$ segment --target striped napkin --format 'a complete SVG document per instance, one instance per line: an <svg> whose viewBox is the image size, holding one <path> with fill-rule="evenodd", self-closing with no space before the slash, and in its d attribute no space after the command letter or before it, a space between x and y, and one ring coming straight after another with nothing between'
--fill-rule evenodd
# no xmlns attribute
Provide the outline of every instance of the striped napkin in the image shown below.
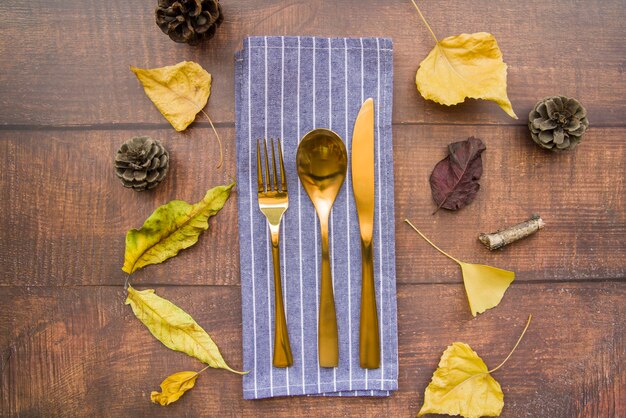
<svg viewBox="0 0 626 418"><path fill-rule="evenodd" d="M242 300L244 369L252 371L242 379L244 399L297 395L367 396L387 396L397 388L398 371L394 227L393 161L391 125L393 64L391 39L377 38L251 37L244 40L244 48L236 54L236 133L240 255ZM314 208L297 177L295 158L299 140L307 131L322 127L332 129L343 138L350 156L352 129L362 102L370 96L375 100L376 196L374 238L374 263L381 346L381 368L367 371L359 367L359 331L361 272L359 228L352 189L350 171L333 207L330 223L330 250L339 335L339 366L335 368L319 368L317 352L317 327L321 254L319 224ZM256 181L256 138L281 138L289 192L289 206L281 226L281 269L287 322L294 363L289 369L272 367L274 300L273 276L270 238L266 220L258 208Z"/></svg>

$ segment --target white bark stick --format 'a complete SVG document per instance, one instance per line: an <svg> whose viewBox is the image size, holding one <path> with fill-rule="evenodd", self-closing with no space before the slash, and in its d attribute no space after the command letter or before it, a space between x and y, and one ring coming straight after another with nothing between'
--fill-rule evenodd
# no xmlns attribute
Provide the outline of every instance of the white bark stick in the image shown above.
<svg viewBox="0 0 626 418"><path fill-rule="evenodd" d="M485 246L491 250L498 249L518 240L526 237L543 228L545 224L539 215L534 214L529 220L490 234L482 233L479 235L479 239Z"/></svg>

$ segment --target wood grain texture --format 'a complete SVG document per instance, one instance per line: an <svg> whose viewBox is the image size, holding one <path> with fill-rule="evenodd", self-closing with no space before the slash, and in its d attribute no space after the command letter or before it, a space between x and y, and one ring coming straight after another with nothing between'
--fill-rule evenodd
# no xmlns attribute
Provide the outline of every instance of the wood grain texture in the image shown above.
<svg viewBox="0 0 626 418"><path fill-rule="evenodd" d="M458 285L399 286L398 298L400 362L399 391L388 399L333 399L300 397L243 402L240 377L221 370L209 370L197 380L196 387L177 403L165 408L150 403L149 395L168 374L178 371L200 369L199 361L167 349L154 339L124 303L123 287L5 288L0 297L3 309L0 313L0 345L2 352L0 415L5 416L296 416L414 416L423 402L423 393L445 347L455 341L467 342L491 368L501 362L516 341L530 312L535 315L524 340L506 365L493 375L503 387L506 402L502 417L526 417L624 416L626 409L623 400L626 372L623 366L626 283L576 284L513 284L499 307L475 319L468 313L463 288ZM239 307L240 293L237 287L157 287L157 292L187 310L214 337L226 359L234 366L241 367L241 315Z"/></svg>
<svg viewBox="0 0 626 418"><path fill-rule="evenodd" d="M234 122L234 53L247 35L383 36L393 38L395 63L394 118L395 122L523 124L532 106L545 96L560 94L577 97L588 109L591 124L624 126L626 53L624 49L626 9L622 0L591 0L580 4L534 0L522 2L511 0L498 2L497 14L491 0L450 0L442 3L420 2L423 11L439 38L464 33L487 31L495 35L509 67L508 92L519 120L512 120L493 103L476 101L450 108L423 100L416 91L414 80L419 63L435 45L409 1L381 2L375 0L325 1L223 1L225 20L214 39L204 46L192 47L173 43L154 23L154 1L134 2L114 0L104 2L73 0L58 2L39 0L24 2L11 0L0 2L0 52L5 57L0 74L0 105L1 123L12 125L86 125L120 123L140 123L163 124L162 116L149 103L128 66L153 67L172 65L183 60L196 60L214 75L212 94L207 110L216 122Z"/></svg>
<svg viewBox="0 0 626 418"><path fill-rule="evenodd" d="M418 2L438 37L481 31L494 33L508 65L508 93L519 120L510 119L495 103L474 100L449 108L423 100L414 87L415 70L434 44L410 2L269 0L221 1L226 18L213 41L198 47L175 44L157 28L152 15L156 2L4 0L0 6L0 196L0 416L112 416L416 416L423 394L445 346L457 340L469 343L492 368L506 356L531 312L535 317L525 339L507 365L495 374L505 393L504 417L626 417L626 346L626 213L624 186L626 175L626 82L625 5L622 0L556 1L472 1ZM136 320L124 302L122 263L125 231L139 226L157 206L176 198L197 202L209 187L235 179L234 93L234 53L248 35L386 36L394 40L394 139L400 390L388 399L338 399L302 398L242 401L240 376L210 369L179 402L166 409L149 403L149 395L169 373L200 368L198 361L165 348ZM139 270L132 280L138 288L156 284L158 292L186 309L210 332L234 368L242 365L236 192L196 245L161 265ZM185 133L175 133L147 98L128 66L153 67L173 64L194 59L215 77L207 110L217 125L224 143L225 167L217 171L217 145L207 123L199 120ZM475 201L457 214L441 211L435 215L427 179L433 167L445 154L447 143L478 135L487 144L481 188ZM537 100L556 93L576 97L587 107L592 128L578 150L557 156L532 145L525 125L528 112ZM131 136L145 133L164 142L173 157L168 179L153 192L135 193L121 187L111 165L116 148ZM498 307L472 319L457 266L438 254L402 222L406 216L441 247L464 261L484 263L517 271L517 278ZM546 229L501 251L488 252L476 236L522 220L537 211L546 220Z"/></svg>
<svg viewBox="0 0 626 418"><path fill-rule="evenodd" d="M424 126L397 126L394 131L397 274L400 283L457 283L460 278L458 266L436 252L402 221L407 217L442 248L464 261L489 264L516 271L518 280L578 280L623 278L626 274L626 205L622 178L626 178L625 128L591 128L586 139L575 152L558 155L538 149L529 138L526 127ZM235 176L234 129L220 128L225 148L225 167L216 171L217 146L210 130L196 127L182 135L171 130L45 131L0 131L0 191L6 198L0 201L0 213L4 213L0 242L12 242L0 257L0 284L48 285L121 284L127 276L121 271L126 230L139 227L156 207L176 198L194 202L200 199L208 188L230 182ZM142 283L238 285L237 192L212 222L210 231L201 237L199 244L161 265L137 271L135 279ZM483 154L484 172L476 201L456 213L440 210L436 215L427 178L437 161L445 156L447 144L474 135L481 137L488 148ZM123 188L114 174L112 159L117 147L133 134L151 135L164 143L171 152L171 170L163 185L151 192L138 193ZM490 232L525 219L534 212L541 214L547 227L532 237L495 252L488 252L477 239L479 232Z"/></svg>

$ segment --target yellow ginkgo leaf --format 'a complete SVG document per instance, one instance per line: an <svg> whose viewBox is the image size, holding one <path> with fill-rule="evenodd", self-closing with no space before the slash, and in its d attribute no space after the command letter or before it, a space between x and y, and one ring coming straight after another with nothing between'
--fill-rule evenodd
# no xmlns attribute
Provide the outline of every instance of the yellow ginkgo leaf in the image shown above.
<svg viewBox="0 0 626 418"><path fill-rule="evenodd" d="M175 373L166 378L160 385L162 392L152 391L151 394L151 402L164 406L168 405L176 401L187 391L193 388L196 380L199 376L199 372L187 371Z"/></svg>
<svg viewBox="0 0 626 418"><path fill-rule="evenodd" d="M453 257L442 250L421 233L407 218L405 222L411 226L418 234L432 246L444 255L457 263L461 267L464 284L470 307L473 316L474 316L498 305L508 287L513 281L515 276L514 272L480 264L465 263Z"/></svg>
<svg viewBox="0 0 626 418"><path fill-rule="evenodd" d="M465 287L471 311L474 316L498 305L508 287L513 281L515 276L514 272L480 264L473 264L457 261L461 268Z"/></svg>
<svg viewBox="0 0 626 418"><path fill-rule="evenodd" d="M416 74L416 86L421 95L426 99L445 105L453 105L463 102L465 98L482 99L496 102L509 116L517 119L507 95L507 66L504 62L496 40L492 34L484 32L451 36L439 41L419 10L417 4L412 1L435 40L436 44L426 58L421 62Z"/></svg>
<svg viewBox="0 0 626 418"><path fill-rule="evenodd" d="M485 363L469 345L459 342L455 342L445 350L430 383L426 389L424 396L424 403L418 414L418 417L426 414L439 414L460 415L467 418L477 418L483 416L499 416L504 405L504 395L498 382L491 376Z"/></svg>
<svg viewBox="0 0 626 418"><path fill-rule="evenodd" d="M211 75L198 64L194 62L186 61L174 65L151 69L142 69L130 66L143 86L146 94L162 114L172 125L178 131L183 131L194 121L196 116L206 105L211 89Z"/></svg>

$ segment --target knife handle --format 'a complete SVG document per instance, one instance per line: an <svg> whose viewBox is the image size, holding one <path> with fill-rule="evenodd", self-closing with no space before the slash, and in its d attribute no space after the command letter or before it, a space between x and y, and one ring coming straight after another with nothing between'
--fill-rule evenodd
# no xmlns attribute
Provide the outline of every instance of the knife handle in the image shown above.
<svg viewBox="0 0 626 418"><path fill-rule="evenodd" d="M322 252L321 285L319 315L318 342L318 357L320 367L338 367L338 334L333 289L333 285L329 253L328 230L328 222L320 219L322 242Z"/></svg>
<svg viewBox="0 0 626 418"><path fill-rule="evenodd" d="M368 244L362 243L361 247L362 259L362 278L361 301L360 324L360 368L375 369L380 367L380 346L379 331L374 280L373 255L373 250L371 242Z"/></svg>

